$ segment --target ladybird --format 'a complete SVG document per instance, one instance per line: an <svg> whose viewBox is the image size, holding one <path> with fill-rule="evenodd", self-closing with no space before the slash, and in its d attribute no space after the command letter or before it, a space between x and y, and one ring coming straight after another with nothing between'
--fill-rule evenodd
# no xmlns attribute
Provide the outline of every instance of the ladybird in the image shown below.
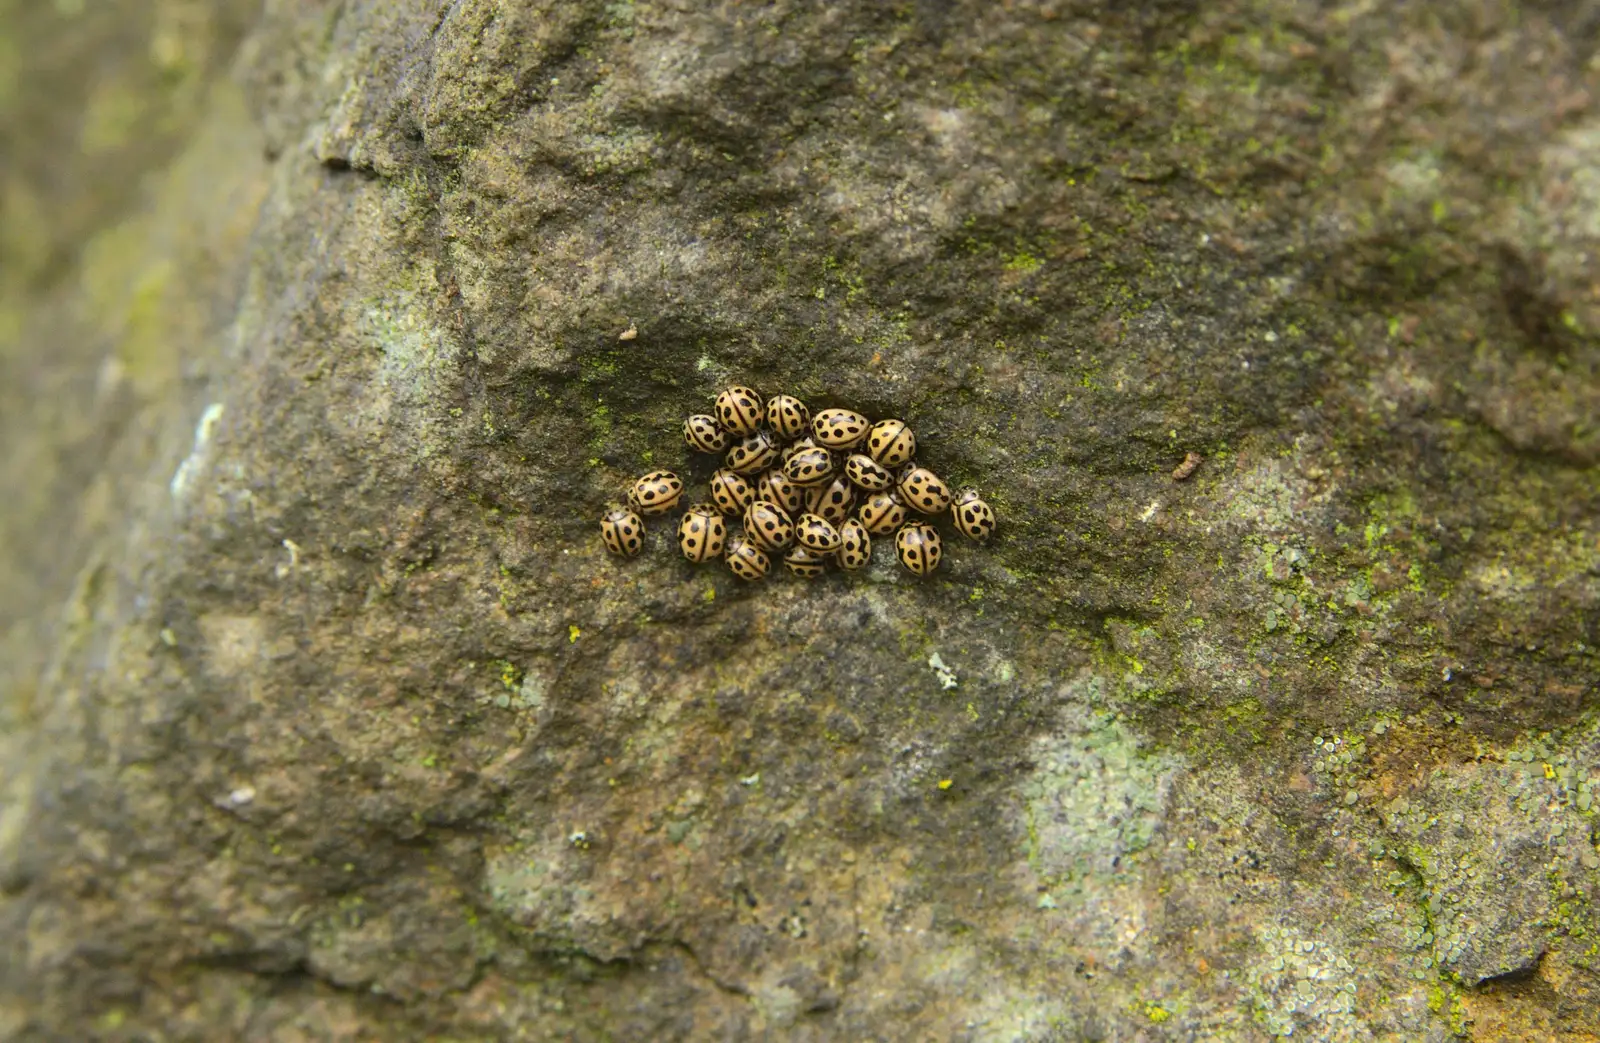
<svg viewBox="0 0 1600 1043"><path fill-rule="evenodd" d="M830 523L816 514L806 513L801 516L795 527L794 536L799 543L814 551L824 554L832 554L840 548L841 540L838 530Z"/></svg>
<svg viewBox="0 0 1600 1043"><path fill-rule="evenodd" d="M792 517L805 510L805 490L794 484L780 468L775 467L763 472L755 484L756 498L769 501L776 504Z"/></svg>
<svg viewBox="0 0 1600 1043"><path fill-rule="evenodd" d="M792 573L807 578L814 578L823 575L827 556L798 544L788 550L783 559L784 564Z"/></svg>
<svg viewBox="0 0 1600 1043"><path fill-rule="evenodd" d="M837 527L847 518L855 500L855 491L849 482L841 476L830 481L807 490L806 505L808 511L821 517Z"/></svg>
<svg viewBox="0 0 1600 1043"><path fill-rule="evenodd" d="M908 506L924 514L933 514L941 512L949 507L952 498L949 487L931 471L926 468L912 465L902 472L897 483L897 490L903 502Z"/></svg>
<svg viewBox="0 0 1600 1043"><path fill-rule="evenodd" d="M724 557L731 571L739 578L750 581L762 578L767 574L770 564L768 556L740 532L735 532L728 538Z"/></svg>
<svg viewBox="0 0 1600 1043"><path fill-rule="evenodd" d="M791 440L804 435L809 428L811 417L808 407L796 397L780 393L768 401L766 407L766 423L784 439Z"/></svg>
<svg viewBox="0 0 1600 1043"><path fill-rule="evenodd" d="M871 540L866 528L857 518L848 518L839 529L841 543L836 555L836 560L842 569L853 571L862 568L871 562Z"/></svg>
<svg viewBox="0 0 1600 1043"><path fill-rule="evenodd" d="M865 453L855 453L848 457L845 467L845 473L849 480L862 489L870 492L886 489L893 484L893 476L890 471Z"/></svg>
<svg viewBox="0 0 1600 1043"><path fill-rule="evenodd" d="M689 507L678 523L679 546L685 558L692 562L702 563L721 555L725 544L726 524L714 504L698 503Z"/></svg>
<svg viewBox="0 0 1600 1043"><path fill-rule="evenodd" d="M893 490L886 490L868 495L858 511L859 518L868 532L874 535L882 535L893 531L903 523L907 515L907 509Z"/></svg>
<svg viewBox="0 0 1600 1043"><path fill-rule="evenodd" d="M795 441L783 449L780 455L780 464L785 464L796 455L801 452L810 449L818 448L817 443L808 435Z"/></svg>
<svg viewBox="0 0 1600 1043"><path fill-rule="evenodd" d="M833 471L833 455L828 449L820 447L810 447L791 455L783 465L784 474L796 485L807 487L827 481Z"/></svg>
<svg viewBox="0 0 1600 1043"><path fill-rule="evenodd" d="M710 478L710 492L712 500L721 513L728 516L740 516L755 498L755 492L750 482L738 473L727 469L718 469Z"/></svg>
<svg viewBox="0 0 1600 1043"><path fill-rule="evenodd" d="M643 548L644 524L638 513L622 508L616 508L607 512L601 519L601 533L604 544L609 551L620 556L633 556Z"/></svg>
<svg viewBox="0 0 1600 1043"><path fill-rule="evenodd" d="M662 469L642 476L635 482L628 495L629 504L642 514L649 516L663 513L673 508L682 496L683 484L676 474Z"/></svg>
<svg viewBox="0 0 1600 1043"><path fill-rule="evenodd" d="M694 414L685 419L683 427L683 435L686 445L695 452L714 453L722 451L727 445L729 436L726 431L722 430L712 416L705 414Z"/></svg>
<svg viewBox="0 0 1600 1043"><path fill-rule="evenodd" d="M952 518L957 529L969 538L979 542L986 541L993 532L996 525L996 515L992 508L980 498L976 489L967 489L962 492L951 505Z"/></svg>
<svg viewBox="0 0 1600 1043"><path fill-rule="evenodd" d="M851 410L839 408L821 410L812 420L812 432L818 443L829 448L840 449L853 448L868 436L869 422L866 417Z"/></svg>
<svg viewBox="0 0 1600 1043"><path fill-rule="evenodd" d="M721 392L715 400L714 410L717 419L723 428L734 435L743 437L755 434L763 416L763 401L757 392L745 386L732 386Z"/></svg>
<svg viewBox="0 0 1600 1043"><path fill-rule="evenodd" d="M902 527L896 534L895 545L899 559L906 569L919 576L927 576L937 569L942 555L941 540L936 529L924 522L913 522Z"/></svg>
<svg viewBox="0 0 1600 1043"><path fill-rule="evenodd" d="M777 504L762 500L756 500L746 509L743 520L745 535L761 549L774 551L782 549L790 544L794 536L795 525Z"/></svg>
<svg viewBox="0 0 1600 1043"><path fill-rule="evenodd" d="M764 430L758 430L732 446L726 454L725 463L728 468L741 474L753 474L764 469L778 457L779 445L770 433Z"/></svg>
<svg viewBox="0 0 1600 1043"><path fill-rule="evenodd" d="M870 429L866 443L868 454L886 468L895 468L908 461L914 456L917 446L916 436L903 420L887 419L878 422Z"/></svg>

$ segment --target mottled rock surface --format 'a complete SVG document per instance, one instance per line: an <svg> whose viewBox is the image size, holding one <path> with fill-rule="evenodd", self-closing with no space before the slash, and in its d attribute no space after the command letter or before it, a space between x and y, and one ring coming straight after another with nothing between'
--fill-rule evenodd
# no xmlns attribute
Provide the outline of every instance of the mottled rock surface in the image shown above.
<svg viewBox="0 0 1600 1043"><path fill-rule="evenodd" d="M627 1040L1581 1040L1600 1036L1595 792L1600 786L1600 6L1575 2L1149 4L445 0L0 0L0 917L0 1040ZM1002 519L991 545L951 544L939 575L919 583L880 555L867 575L749 586L677 558L664 523L637 561L608 560L594 522L633 474L666 465L703 481L676 428L728 379L911 420L941 475L983 488ZM1186 482L1169 476L1188 451L1204 460Z"/></svg>

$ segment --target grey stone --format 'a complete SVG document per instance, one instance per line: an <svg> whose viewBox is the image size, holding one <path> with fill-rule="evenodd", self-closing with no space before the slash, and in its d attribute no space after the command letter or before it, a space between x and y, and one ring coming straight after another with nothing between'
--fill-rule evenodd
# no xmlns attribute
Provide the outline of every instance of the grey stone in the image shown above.
<svg viewBox="0 0 1600 1043"><path fill-rule="evenodd" d="M0 881L0 1039L1245 1039L1412 1040L1598 1032L1591 827L1600 581L1600 313L1592 20L1581 5L877 3L731 5L460 0L0 4ZM688 457L678 425L731 380L912 423L922 463L994 505L1000 526L984 546L948 534L940 571L917 581L883 547L861 575L749 585L679 558L663 521L635 560L608 558L595 522L638 473L667 466L701 489L710 461Z"/></svg>

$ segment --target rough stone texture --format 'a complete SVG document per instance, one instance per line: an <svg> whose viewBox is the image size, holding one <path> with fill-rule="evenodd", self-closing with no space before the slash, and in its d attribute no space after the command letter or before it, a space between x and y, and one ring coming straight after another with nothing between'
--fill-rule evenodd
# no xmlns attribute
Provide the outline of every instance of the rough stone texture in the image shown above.
<svg viewBox="0 0 1600 1043"><path fill-rule="evenodd" d="M1415 4L721 3L348 0L0 3L0 737L0 1039L419 1039L1332 1040L1589 1039L1600 1033L1594 792L1600 785L1600 282L1599 9L1591 2ZM991 546L953 545L938 577L917 583L881 556L866 576L748 586L675 557L665 524L638 561L607 560L594 521L634 473L686 461L676 425L728 379L911 420L936 471L986 491L1002 522ZM1168 475L1189 450L1205 460L1184 484Z"/></svg>

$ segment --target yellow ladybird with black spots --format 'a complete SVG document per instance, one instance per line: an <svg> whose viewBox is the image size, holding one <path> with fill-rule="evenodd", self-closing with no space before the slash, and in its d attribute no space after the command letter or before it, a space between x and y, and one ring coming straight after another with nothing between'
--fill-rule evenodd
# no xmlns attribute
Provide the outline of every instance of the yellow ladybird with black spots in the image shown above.
<svg viewBox="0 0 1600 1043"><path fill-rule="evenodd" d="M837 527L849 516L849 512L855 501L855 491L850 482L841 476L827 483L815 486L807 491L806 500L806 509L811 513L818 515Z"/></svg>
<svg viewBox="0 0 1600 1043"><path fill-rule="evenodd" d="M765 552L756 546L741 532L735 532L728 538L724 557L731 571L739 578L750 581L761 579L766 575L770 567L770 560Z"/></svg>
<svg viewBox="0 0 1600 1043"><path fill-rule="evenodd" d="M714 417L706 414L695 414L686 418L683 428L684 441L689 448L695 451L705 453L717 453L726 448L729 438L728 433L719 427Z"/></svg>
<svg viewBox="0 0 1600 1043"><path fill-rule="evenodd" d="M799 438L809 430L811 415L807 406L796 397L785 394L778 394L766 403L766 424L782 438L788 440Z"/></svg>
<svg viewBox="0 0 1600 1043"><path fill-rule="evenodd" d="M746 510L743 518L744 534L763 550L776 551L788 546L792 541L795 529L794 523L782 509L775 504L764 500L756 500Z"/></svg>
<svg viewBox="0 0 1600 1043"><path fill-rule="evenodd" d="M916 452L917 442L913 430L901 419L884 419L873 425L867 436L866 447L870 456L885 468L893 469L912 459Z"/></svg>
<svg viewBox="0 0 1600 1043"><path fill-rule="evenodd" d="M767 400L749 386L735 385L720 391L711 410L684 418L683 442L695 452L725 453L721 467L711 476L708 495L693 503L676 523L680 551L689 561L700 563L721 555L735 574L748 581L764 577L778 559L788 569L809 579L828 570L830 557L843 571L859 571L870 566L873 538L894 538L896 554L905 567L919 576L931 575L941 564L942 544L932 516L948 510L955 528L971 540L986 542L996 530L996 513L974 489L957 495L932 471L916 462L918 440L906 421L894 418L874 422L850 408L832 407L814 413L795 395L779 394ZM628 558L643 551L649 517L677 510L688 499L683 481L671 471L656 470L637 478L627 490L627 506L613 505L601 519L602 540L610 553ZM1186 477L1193 464L1185 464L1176 477Z"/></svg>
<svg viewBox="0 0 1600 1043"><path fill-rule="evenodd" d="M756 498L753 486L745 477L731 470L719 468L710 478L710 493L712 502L724 516L740 516L749 505Z"/></svg>
<svg viewBox="0 0 1600 1043"><path fill-rule="evenodd" d="M918 576L928 576L936 570L942 557L941 539L936 529L924 522L913 522L902 527L895 536L896 551L900 561L907 570Z"/></svg>
<svg viewBox="0 0 1600 1043"><path fill-rule="evenodd" d="M735 435L742 437L752 435L756 432L764 416L763 400L759 394L751 388L736 385L723 390L715 399L714 412L722 428Z"/></svg>
<svg viewBox="0 0 1600 1043"><path fill-rule="evenodd" d="M685 558L692 562L703 563L720 556L724 549L726 533L726 523L715 506L708 503L698 503L689 507L679 521L678 534L680 548Z"/></svg>
<svg viewBox="0 0 1600 1043"><path fill-rule="evenodd" d="M828 480L833 471L833 454L827 449L820 446L803 449L789 457L783 464L783 471L794 484L805 487L813 486Z"/></svg>
<svg viewBox="0 0 1600 1043"><path fill-rule="evenodd" d="M793 483L781 469L774 467L762 473L756 484L756 498L774 502L792 517L804 511L805 507L805 490Z"/></svg>
<svg viewBox="0 0 1600 1043"><path fill-rule="evenodd" d="M868 437L869 422L865 416L848 409L830 408L818 412L812 419L812 434L818 444L831 449L847 449L855 447Z"/></svg>
<svg viewBox="0 0 1600 1043"><path fill-rule="evenodd" d="M808 435L791 443L780 452L780 465L785 464L795 455L807 449L817 448L817 442Z"/></svg>
<svg viewBox="0 0 1600 1043"><path fill-rule="evenodd" d="M826 520L816 514L806 513L801 516L795 526L794 537L798 543L821 554L832 554L838 550L841 542L838 530Z"/></svg>
<svg viewBox="0 0 1600 1043"><path fill-rule="evenodd" d="M804 578L815 578L824 574L827 556L798 544L789 549L783 558L784 565L791 572Z"/></svg>
<svg viewBox="0 0 1600 1043"><path fill-rule="evenodd" d="M871 562L871 540L866 528L859 519L849 518L839 528L840 546L836 554L836 560L840 568L849 571L859 570Z"/></svg>
<svg viewBox="0 0 1600 1043"><path fill-rule="evenodd" d="M680 500L683 492L683 483L675 473L664 470L658 470L649 473L636 480L628 495L629 505L642 514L648 516L664 513L672 509Z"/></svg>
<svg viewBox="0 0 1600 1043"><path fill-rule="evenodd" d="M910 508L925 514L934 514L942 512L950 506L952 498L950 489L940 478L927 468L913 465L906 468L899 477L897 490L902 501Z"/></svg>
<svg viewBox="0 0 1600 1043"><path fill-rule="evenodd" d="M727 468L741 474L747 475L754 474L768 467L779 456L780 448L775 438L765 430L759 430L734 444L728 451L724 460Z"/></svg>
<svg viewBox="0 0 1600 1043"><path fill-rule="evenodd" d="M633 556L643 548L644 524L638 513L622 508L616 508L607 512L601 519L601 531L603 543L611 553L621 556Z"/></svg>
<svg viewBox="0 0 1600 1043"><path fill-rule="evenodd" d="M845 463L845 475L854 484L865 491L874 492L889 488L895 482L892 473L867 454L858 452L850 455Z"/></svg>
<svg viewBox="0 0 1600 1043"><path fill-rule="evenodd" d="M860 507L858 515L862 523L869 533L876 535L883 535L894 531L905 521L908 511L896 493L891 490L870 494Z"/></svg>
<svg viewBox="0 0 1600 1043"><path fill-rule="evenodd" d="M962 490L951 506L951 515L956 528L969 538L979 542L985 542L992 534L996 525L996 515L992 508L983 500L975 489Z"/></svg>

